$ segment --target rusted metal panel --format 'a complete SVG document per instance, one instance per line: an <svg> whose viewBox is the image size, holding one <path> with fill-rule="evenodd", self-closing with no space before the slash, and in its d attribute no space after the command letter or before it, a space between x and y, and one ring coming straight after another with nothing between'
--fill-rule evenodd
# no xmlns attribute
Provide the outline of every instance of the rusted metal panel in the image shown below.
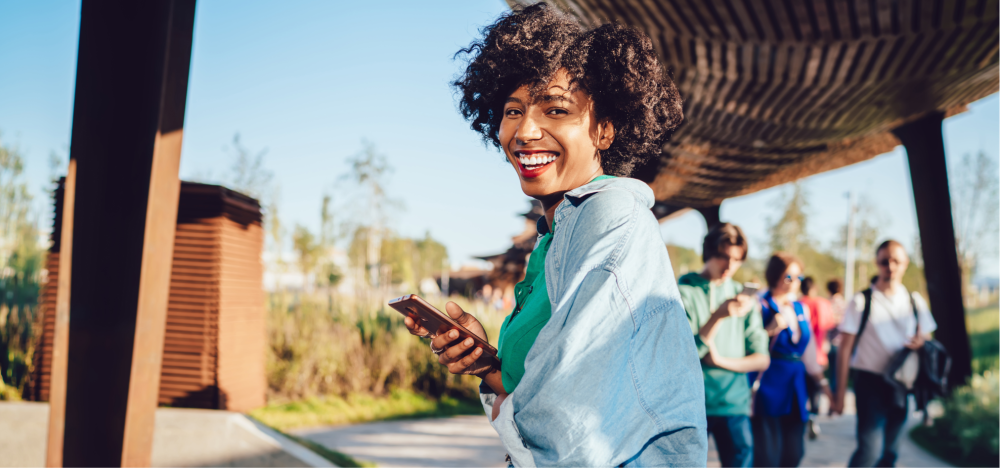
<svg viewBox="0 0 1000 468"><path fill-rule="evenodd" d="M256 201L219 186L181 182L170 275L170 285L156 403L163 406L223 409L243 411L263 405L266 392L264 375L265 319L261 255L264 239L259 206ZM59 277L59 242L54 242L48 259L49 279L42 292L43 333L35 358L36 365L29 394L32 400L48 401L50 392L51 344L54 333L55 285ZM54 219L61 220L61 198L56 199ZM63 193L63 181L56 190L57 197ZM60 228L54 225L53 236L59 236Z"/></svg>

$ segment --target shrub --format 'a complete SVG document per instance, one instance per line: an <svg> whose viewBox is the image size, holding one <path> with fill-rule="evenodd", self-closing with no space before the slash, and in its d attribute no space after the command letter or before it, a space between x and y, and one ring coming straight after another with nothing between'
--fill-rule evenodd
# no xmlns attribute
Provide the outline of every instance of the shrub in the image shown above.
<svg viewBox="0 0 1000 468"><path fill-rule="evenodd" d="M470 376L456 376L449 374L430 352L427 341L410 335L404 327L401 315L384 305L386 301L369 301L347 297L331 299L305 296L296 302L291 302L288 295L277 293L271 296L268 313L268 330L267 377L270 402L289 401L318 396L386 395L395 390L416 392L435 398L444 397L475 398L480 379ZM503 315L484 310L477 314L495 345ZM475 313L477 306L463 301L460 305L467 311ZM434 305L444 309L443 303Z"/></svg>
<svg viewBox="0 0 1000 468"><path fill-rule="evenodd" d="M944 415L934 420L934 425L930 427L916 427L913 432L913 438L924 447L946 460L960 466L1000 466L998 454L998 436L1000 432L998 401L1000 401L1000 383L995 369L979 375L974 375L967 386L957 388L944 402Z"/></svg>

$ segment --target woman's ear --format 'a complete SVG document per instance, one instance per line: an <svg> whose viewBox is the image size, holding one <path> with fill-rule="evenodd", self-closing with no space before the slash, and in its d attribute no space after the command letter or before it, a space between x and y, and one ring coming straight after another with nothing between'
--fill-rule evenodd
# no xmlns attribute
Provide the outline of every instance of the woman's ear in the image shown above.
<svg viewBox="0 0 1000 468"><path fill-rule="evenodd" d="M606 150L610 147L614 140L615 134L615 130L614 125L610 119L607 119L599 124L599 129L597 146L599 150Z"/></svg>

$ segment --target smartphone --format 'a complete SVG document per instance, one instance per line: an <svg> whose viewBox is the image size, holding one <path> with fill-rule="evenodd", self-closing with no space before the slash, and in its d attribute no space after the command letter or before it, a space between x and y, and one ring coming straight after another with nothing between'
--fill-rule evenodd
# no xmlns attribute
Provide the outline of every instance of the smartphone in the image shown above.
<svg viewBox="0 0 1000 468"><path fill-rule="evenodd" d="M409 317L435 335L441 334L453 329L458 329L460 340L470 336L474 341L474 346L482 349L484 354L491 357L495 360L495 364L499 369L498 351L486 341L456 322L445 313L440 311L419 296L411 294L394 299L387 304L402 314Z"/></svg>
<svg viewBox="0 0 1000 468"><path fill-rule="evenodd" d="M747 296L752 297L760 290L760 285L757 283L748 282L743 284L743 290L738 294Z"/></svg>

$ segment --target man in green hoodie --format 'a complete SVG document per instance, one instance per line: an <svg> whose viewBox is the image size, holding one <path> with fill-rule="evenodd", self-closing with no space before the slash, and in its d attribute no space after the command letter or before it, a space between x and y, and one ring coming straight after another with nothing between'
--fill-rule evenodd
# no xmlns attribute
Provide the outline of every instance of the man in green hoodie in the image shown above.
<svg viewBox="0 0 1000 468"><path fill-rule="evenodd" d="M712 228L704 239L703 250L704 269L699 273L688 273L679 279L680 293L699 352L705 381L706 409L709 434L714 437L722 467L748 467L753 465L753 446L750 420L751 392L746 373L766 370L770 363L767 336L753 294L740 294L744 287L731 279L747 257L748 244L742 230L734 224L722 223Z"/></svg>

